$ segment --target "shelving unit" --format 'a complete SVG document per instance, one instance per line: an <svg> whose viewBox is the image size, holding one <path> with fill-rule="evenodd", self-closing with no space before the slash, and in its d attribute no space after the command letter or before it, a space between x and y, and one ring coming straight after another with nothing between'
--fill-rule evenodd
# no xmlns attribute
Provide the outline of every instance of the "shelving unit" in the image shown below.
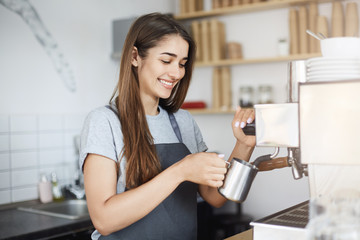
<svg viewBox="0 0 360 240"><path fill-rule="evenodd" d="M208 109L185 109L187 110L192 114L199 114L203 115L210 114L234 114L235 112L235 110L222 110L214 109L210 109L206 108Z"/></svg>
<svg viewBox="0 0 360 240"><path fill-rule="evenodd" d="M197 67L204 67L213 66L211 67L220 66L227 66L236 65L253 64L264 63L279 62L288 61L301 60L310 58L319 57L322 55L320 54L300 54L296 55L292 55L280 57L263 58L245 59L240 59L236 60L232 59L226 59L214 62L196 62L195 65Z"/></svg>
<svg viewBox="0 0 360 240"><path fill-rule="evenodd" d="M255 3L246 4L235 6L224 7L205 11L198 11L175 15L174 18L178 20L193 20L201 18L208 18L227 15L236 14L248 13L253 12L270 10L304 5L315 2L319 4L323 3L332 2L336 0L267 0L267 1ZM224 59L216 61L200 62L195 62L195 67L219 67L240 65L251 64L255 64L279 62L285 62L292 61L309 59L310 58L321 57L320 52L315 54L299 54L286 56L272 57L261 58L239 59ZM188 111L194 114L234 114L235 110L206 109L191 109Z"/></svg>
<svg viewBox="0 0 360 240"><path fill-rule="evenodd" d="M206 17L226 15L244 13L260 11L276 9L288 7L293 6L297 6L313 2L320 3L331 2L335 0L270 0L265 2L253 3L236 6L225 7L216 9L212 9L207 11L199 11L188 13L180 14L173 17L178 20L187 20Z"/></svg>

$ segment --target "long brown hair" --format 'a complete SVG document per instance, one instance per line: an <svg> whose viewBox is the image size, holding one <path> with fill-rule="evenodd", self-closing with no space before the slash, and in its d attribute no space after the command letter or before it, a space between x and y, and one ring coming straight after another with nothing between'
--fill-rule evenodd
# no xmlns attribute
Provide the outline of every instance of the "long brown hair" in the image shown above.
<svg viewBox="0 0 360 240"><path fill-rule="evenodd" d="M171 17L160 13L151 13L140 17L132 24L125 41L121 59L119 81L110 102L116 97L115 101L117 108L122 130L124 146L121 153L120 160L126 159L126 187L129 189L134 188L148 181L158 174L161 170L160 162L157 156L153 138L151 134L147 123L144 109L140 97L139 78L138 80L137 68L133 67L131 63L133 46L137 48L139 56L143 59L147 58L148 50L156 46L162 40L166 37L173 34L181 36L189 45L188 59L185 65L185 75L174 88L169 98L159 100L159 105L169 112L176 112L181 106L185 99L190 82L193 66L196 48L195 44L191 37L183 27Z"/></svg>

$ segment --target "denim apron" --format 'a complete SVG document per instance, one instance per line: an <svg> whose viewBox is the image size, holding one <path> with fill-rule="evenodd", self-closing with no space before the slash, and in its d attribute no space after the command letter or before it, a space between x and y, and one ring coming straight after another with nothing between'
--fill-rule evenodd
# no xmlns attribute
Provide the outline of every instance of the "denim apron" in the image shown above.
<svg viewBox="0 0 360 240"><path fill-rule="evenodd" d="M106 236L101 236L99 240L175 240L196 240L197 236L197 184L187 181L182 183L162 202L146 216L129 226L123 229ZM190 152L183 142L179 128L176 119L172 113L168 113L172 127L180 143L159 144L155 144L157 153L161 164L162 170L164 170L175 163L187 156Z"/></svg>

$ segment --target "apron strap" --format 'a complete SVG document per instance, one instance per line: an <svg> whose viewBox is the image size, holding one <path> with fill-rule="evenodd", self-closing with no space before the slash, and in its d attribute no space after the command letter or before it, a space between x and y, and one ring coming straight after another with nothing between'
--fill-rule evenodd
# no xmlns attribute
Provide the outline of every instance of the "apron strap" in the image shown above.
<svg viewBox="0 0 360 240"><path fill-rule="evenodd" d="M183 143L181 133L177 122L173 113L170 112L168 113L171 124L172 127L180 143Z"/></svg>
<svg viewBox="0 0 360 240"><path fill-rule="evenodd" d="M169 112L168 113L168 114L170 121L172 127L174 132L176 135L180 143L183 143L182 138L182 136L177 122L175 117L173 113ZM115 115L118 116L117 112L110 106L108 105L106 105L107 108L114 112Z"/></svg>

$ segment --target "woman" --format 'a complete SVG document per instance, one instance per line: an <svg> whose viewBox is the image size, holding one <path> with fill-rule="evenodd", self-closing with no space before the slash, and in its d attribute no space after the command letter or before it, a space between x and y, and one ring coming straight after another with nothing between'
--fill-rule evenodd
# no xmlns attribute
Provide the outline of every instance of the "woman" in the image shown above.
<svg viewBox="0 0 360 240"><path fill-rule="evenodd" d="M223 183L226 166L223 156L212 153L206 153L207 148L197 125L189 113L179 108L184 101L190 83L195 53L195 44L184 28L171 18L165 15L154 13L137 18L130 29L124 45L121 61L119 82L109 105L92 111L86 119L82 135L80 163L83 169L86 194L89 212L96 230L92 236L93 239L196 239L197 192L210 204L216 207L222 206L227 200L216 191ZM234 149L230 157L237 157L248 161L255 144L255 137L245 136L241 128L254 119L253 111L238 108L232 124L234 134L237 139Z"/></svg>

